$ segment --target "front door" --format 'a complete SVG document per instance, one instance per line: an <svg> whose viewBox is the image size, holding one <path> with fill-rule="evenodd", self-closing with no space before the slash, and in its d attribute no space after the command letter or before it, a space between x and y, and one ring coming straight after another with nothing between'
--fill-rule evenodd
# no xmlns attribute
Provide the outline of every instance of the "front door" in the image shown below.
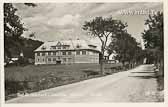
<svg viewBox="0 0 168 107"><path fill-rule="evenodd" d="M61 64L61 60L57 60L56 63L57 64Z"/></svg>

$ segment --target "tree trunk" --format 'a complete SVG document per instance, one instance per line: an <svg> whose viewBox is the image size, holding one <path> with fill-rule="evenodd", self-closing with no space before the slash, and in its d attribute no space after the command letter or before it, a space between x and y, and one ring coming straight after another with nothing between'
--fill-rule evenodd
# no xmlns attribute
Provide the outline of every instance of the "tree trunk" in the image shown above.
<svg viewBox="0 0 168 107"><path fill-rule="evenodd" d="M125 61L121 61L122 63L122 65L125 71L126 68L125 67Z"/></svg>
<svg viewBox="0 0 168 107"><path fill-rule="evenodd" d="M158 76L164 76L164 66L163 57L161 57L160 61L159 72Z"/></svg>
<svg viewBox="0 0 168 107"><path fill-rule="evenodd" d="M102 53L101 53L101 59L100 59L100 72L101 72L101 75L104 75L104 48L102 46L101 51ZM103 46L103 45L102 45Z"/></svg>
<svg viewBox="0 0 168 107"><path fill-rule="evenodd" d="M104 75L104 60L102 58L100 62L100 67L101 75Z"/></svg>

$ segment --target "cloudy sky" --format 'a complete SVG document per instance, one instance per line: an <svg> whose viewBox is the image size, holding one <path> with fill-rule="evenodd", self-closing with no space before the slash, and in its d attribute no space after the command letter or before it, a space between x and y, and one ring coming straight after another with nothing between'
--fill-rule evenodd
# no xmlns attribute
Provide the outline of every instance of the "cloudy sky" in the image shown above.
<svg viewBox="0 0 168 107"><path fill-rule="evenodd" d="M136 38L139 43L141 39L141 34L145 28L144 23L145 20L148 16L148 14L135 14L131 15L125 14L122 12L135 11L162 11L162 4L160 3L47 3L41 3L36 5L38 6L33 8L26 6L22 4L15 4L15 7L19 9L18 10L17 14L22 17L21 18L22 22L23 22L25 27L29 29L29 31L24 32L24 36L28 37L29 33L35 32L36 38L36 39L44 41L50 41L68 39L77 39L77 38L89 40L97 40L92 38L90 39L86 32L82 30L82 26L86 20L87 22L97 16L109 17L111 16L124 22L127 22L128 26L127 30L132 36Z"/></svg>

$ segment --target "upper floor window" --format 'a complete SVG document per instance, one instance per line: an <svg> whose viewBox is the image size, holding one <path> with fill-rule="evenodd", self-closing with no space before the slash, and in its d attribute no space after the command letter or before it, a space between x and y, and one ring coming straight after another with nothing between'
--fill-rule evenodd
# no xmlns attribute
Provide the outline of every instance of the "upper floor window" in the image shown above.
<svg viewBox="0 0 168 107"><path fill-rule="evenodd" d="M53 55L56 55L56 52L53 52Z"/></svg>
<svg viewBox="0 0 168 107"><path fill-rule="evenodd" d="M66 52L64 51L63 50L62 55L66 55Z"/></svg>
<svg viewBox="0 0 168 107"><path fill-rule="evenodd" d="M76 51L76 55L80 55L80 51Z"/></svg>
<svg viewBox="0 0 168 107"><path fill-rule="evenodd" d="M98 53L94 52L92 53L95 55Z"/></svg>
<svg viewBox="0 0 168 107"><path fill-rule="evenodd" d="M45 56L45 52L44 53L43 51L42 56Z"/></svg>
<svg viewBox="0 0 168 107"><path fill-rule="evenodd" d="M68 55L71 55L72 54L70 50L68 53Z"/></svg>
<svg viewBox="0 0 168 107"><path fill-rule="evenodd" d="M38 51L37 56L40 56L40 52L39 53Z"/></svg>
<svg viewBox="0 0 168 107"><path fill-rule="evenodd" d="M48 52L49 57L51 54L51 52Z"/></svg>
<svg viewBox="0 0 168 107"><path fill-rule="evenodd" d="M44 46L40 49L45 50L47 48Z"/></svg>
<svg viewBox="0 0 168 107"><path fill-rule="evenodd" d="M84 49L82 52L82 55L86 55L86 51Z"/></svg>

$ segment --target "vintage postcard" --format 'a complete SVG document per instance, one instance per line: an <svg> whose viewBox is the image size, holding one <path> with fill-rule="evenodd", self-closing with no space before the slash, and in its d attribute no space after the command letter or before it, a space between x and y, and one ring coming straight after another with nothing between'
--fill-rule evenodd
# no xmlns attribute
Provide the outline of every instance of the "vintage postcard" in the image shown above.
<svg viewBox="0 0 168 107"><path fill-rule="evenodd" d="M3 16L3 42L3 57L3 83L4 89L2 94L5 104L29 104L33 103L37 104L70 103L151 103L165 103L165 93L164 80L165 74L164 70L165 60L164 52L166 46L164 46L165 40L164 1L152 2L113 2L77 2L74 0L74 2L54 2L50 1L46 2L11 2L2 2Z"/></svg>

